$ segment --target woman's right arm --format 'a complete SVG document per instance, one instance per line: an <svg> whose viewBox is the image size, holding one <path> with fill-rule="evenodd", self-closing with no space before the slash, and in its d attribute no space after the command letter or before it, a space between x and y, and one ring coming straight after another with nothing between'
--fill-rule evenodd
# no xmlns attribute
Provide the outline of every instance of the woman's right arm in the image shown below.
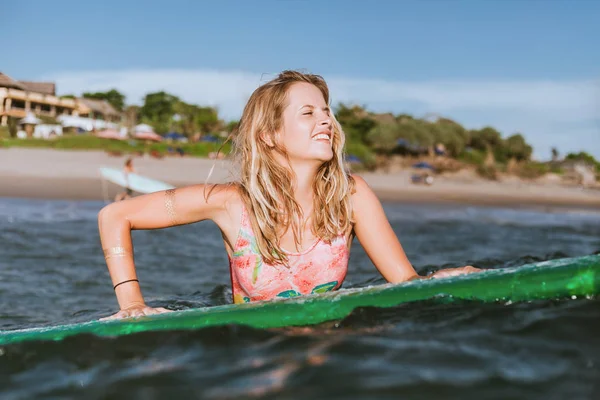
<svg viewBox="0 0 600 400"><path fill-rule="evenodd" d="M218 185L213 189L204 185L195 185L140 196L130 199L113 203L103 208L98 216L100 238L109 272L120 309L118 313L106 319L120 318L159 313L169 311L162 308L154 309L146 306L141 291L134 264L131 230L140 230L158 229L187 224L208 219L217 220L222 224L227 218L227 204L233 192L230 186ZM205 190L211 195L205 196Z"/></svg>

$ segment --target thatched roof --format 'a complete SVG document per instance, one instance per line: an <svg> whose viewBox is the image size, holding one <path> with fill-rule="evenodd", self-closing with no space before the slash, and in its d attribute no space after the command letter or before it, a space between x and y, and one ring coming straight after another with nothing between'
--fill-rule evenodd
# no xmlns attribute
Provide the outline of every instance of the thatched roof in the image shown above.
<svg viewBox="0 0 600 400"><path fill-rule="evenodd" d="M0 87L10 88L43 94L50 95L55 95L56 89L55 83L51 82L42 82L22 81L18 81L5 74L0 71Z"/></svg>
<svg viewBox="0 0 600 400"><path fill-rule="evenodd" d="M0 72L0 87L8 88L12 88L16 89L25 90L24 86L22 85L18 82L7 75Z"/></svg>
<svg viewBox="0 0 600 400"><path fill-rule="evenodd" d="M43 82L21 81L17 82L22 85L27 91L49 95L56 96L56 87L55 83L51 82Z"/></svg>
<svg viewBox="0 0 600 400"><path fill-rule="evenodd" d="M100 113L104 115L111 115L118 116L122 114L116 110L115 110L113 106L105 100L101 100L85 98L78 98L77 101L83 104L93 111Z"/></svg>

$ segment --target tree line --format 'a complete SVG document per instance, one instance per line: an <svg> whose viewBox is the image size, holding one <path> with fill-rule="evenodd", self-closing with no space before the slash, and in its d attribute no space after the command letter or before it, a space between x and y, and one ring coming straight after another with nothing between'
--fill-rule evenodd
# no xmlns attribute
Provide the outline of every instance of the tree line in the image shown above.
<svg viewBox="0 0 600 400"><path fill-rule="evenodd" d="M163 134L173 131L178 132L190 137L196 133L205 134L214 133L228 128L231 129L231 124L227 125L219 117L217 108L211 107L205 107L185 102L176 96L163 91L146 94L142 106L126 105L126 96L116 89L112 89L105 92L84 92L81 97L107 101L116 110L123 113L126 122L131 125L142 123L151 125L156 133ZM73 95L65 95L64 98L73 98Z"/></svg>
<svg viewBox="0 0 600 400"><path fill-rule="evenodd" d="M478 129L467 129L460 124L450 119L442 117L428 118L419 118L406 114L379 114L368 112L363 106L339 104L336 108L336 117L344 129L350 148L354 148L366 155L370 151L376 154L390 155L395 153L406 154L432 154L439 151L453 158L463 157L465 153L474 151L480 154L491 154L496 162L505 163L512 159L518 162L530 160L533 150L532 146L528 144L522 134L516 133L506 138L496 129L489 126Z"/></svg>
<svg viewBox="0 0 600 400"><path fill-rule="evenodd" d="M505 138L496 128L489 126L478 129L467 129L457 122L447 118L434 115L420 118L407 114L377 113L370 112L363 106L339 103L334 109L335 115L346 133L347 145L347 152L360 158L364 164L374 166L376 157L396 154L413 155L433 154L441 152L450 157L481 165L484 163L484 158L493 160L494 164L506 164L510 162L523 163L530 162L533 149L521 133L515 133ZM202 135L233 132L239 121L225 121L220 118L217 108L188 103L176 96L163 91L146 94L142 106L127 105L125 96L115 88L104 92L85 92L81 97L105 100L117 110L124 113L125 117L131 124L146 123L154 127L155 131L161 135L174 130L189 137L198 133ZM566 155L565 159L579 159L590 162L600 168L600 164L587 153ZM552 159L556 159L558 155L557 149L552 149Z"/></svg>

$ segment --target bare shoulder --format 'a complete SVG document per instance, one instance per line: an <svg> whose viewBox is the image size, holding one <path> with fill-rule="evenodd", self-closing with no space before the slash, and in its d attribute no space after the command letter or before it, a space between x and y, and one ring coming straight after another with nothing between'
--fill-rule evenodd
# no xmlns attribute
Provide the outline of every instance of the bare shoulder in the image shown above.
<svg viewBox="0 0 600 400"><path fill-rule="evenodd" d="M354 174L350 174L350 176L353 180L355 184L355 188L357 191L360 190L370 189L366 181L360 175Z"/></svg>
<svg viewBox="0 0 600 400"><path fill-rule="evenodd" d="M216 211L215 217L218 218L219 214L226 213L226 214L241 208L242 198L241 198L239 185L233 182L217 184L201 184L192 186L196 192L196 194L200 202L212 208Z"/></svg>
<svg viewBox="0 0 600 400"><path fill-rule="evenodd" d="M366 181L360 176L355 174L351 174L351 177L354 181L354 189L352 193L352 199L353 205L355 209L360 209L360 205L371 202L377 199L376 195Z"/></svg>
<svg viewBox="0 0 600 400"><path fill-rule="evenodd" d="M202 200L219 208L219 210L213 214L213 220L228 237L239 229L239 222L241 218L243 201L239 184L230 181L230 183L209 185L202 185Z"/></svg>
<svg viewBox="0 0 600 400"><path fill-rule="evenodd" d="M200 196L202 203L218 205L225 209L229 203L238 201L240 198L238 184L231 182L226 183L216 184L199 184L186 187L176 190L187 190L194 191L196 196Z"/></svg>
<svg viewBox="0 0 600 400"><path fill-rule="evenodd" d="M98 218L103 220L116 218L128 221L132 229L158 229L178 225L188 224L206 220L221 221L227 221L229 210L237 204L239 196L235 186L229 184L209 185L198 184L146 194L122 201L116 202L106 206L100 212Z"/></svg>

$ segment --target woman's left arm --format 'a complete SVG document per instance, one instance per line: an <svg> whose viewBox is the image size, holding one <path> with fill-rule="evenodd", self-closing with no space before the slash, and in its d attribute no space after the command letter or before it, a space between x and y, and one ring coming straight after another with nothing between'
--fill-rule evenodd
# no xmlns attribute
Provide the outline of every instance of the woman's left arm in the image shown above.
<svg viewBox="0 0 600 400"><path fill-rule="evenodd" d="M355 222L354 231L360 243L375 266L388 282L397 283L414 279L426 278L417 274L407 257L385 214L382 206L378 198L362 177L353 175L356 190L352 196L354 218ZM429 277L438 278L478 271L478 268L468 267L445 269L437 272Z"/></svg>

